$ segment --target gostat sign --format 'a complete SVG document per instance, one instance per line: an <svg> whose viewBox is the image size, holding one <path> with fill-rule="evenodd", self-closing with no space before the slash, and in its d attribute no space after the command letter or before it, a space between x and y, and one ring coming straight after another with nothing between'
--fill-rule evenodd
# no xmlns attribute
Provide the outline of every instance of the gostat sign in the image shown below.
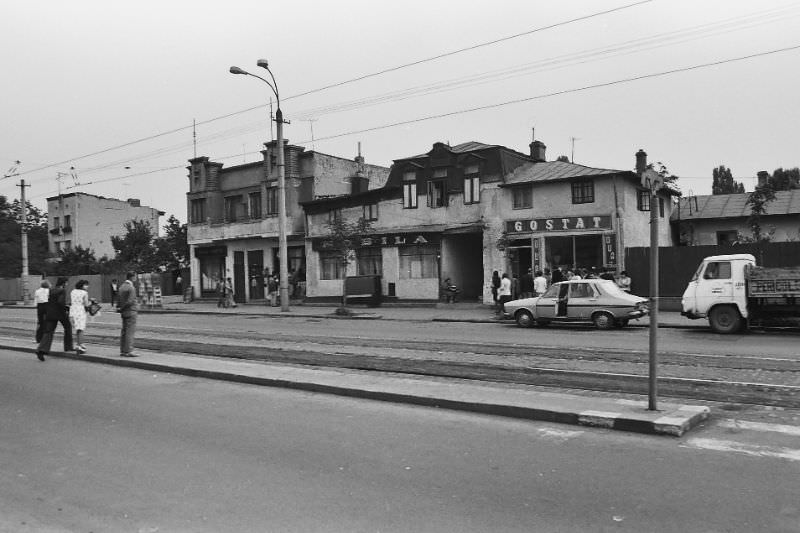
<svg viewBox="0 0 800 533"><path fill-rule="evenodd" d="M568 217L506 221L506 233L545 232L574 231L589 230L602 230L611 229L611 216L606 215L602 216Z"/></svg>

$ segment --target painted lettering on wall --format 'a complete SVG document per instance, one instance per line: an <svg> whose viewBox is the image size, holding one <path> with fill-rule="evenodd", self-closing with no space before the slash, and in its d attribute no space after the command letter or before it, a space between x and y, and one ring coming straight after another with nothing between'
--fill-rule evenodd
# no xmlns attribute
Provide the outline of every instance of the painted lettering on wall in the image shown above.
<svg viewBox="0 0 800 533"><path fill-rule="evenodd" d="M441 239L440 234L432 233L415 233L411 234L389 235L368 235L360 238L357 243L356 248L375 247L386 247L410 245L416 245L439 244ZM322 238L315 238L312 242L313 249L318 250L330 249L333 245L329 239L320 237Z"/></svg>
<svg viewBox="0 0 800 533"><path fill-rule="evenodd" d="M541 231L545 232L562 231L587 230L604 230L611 229L611 215L599 216L571 217L506 221L506 233L512 233L535 232Z"/></svg>

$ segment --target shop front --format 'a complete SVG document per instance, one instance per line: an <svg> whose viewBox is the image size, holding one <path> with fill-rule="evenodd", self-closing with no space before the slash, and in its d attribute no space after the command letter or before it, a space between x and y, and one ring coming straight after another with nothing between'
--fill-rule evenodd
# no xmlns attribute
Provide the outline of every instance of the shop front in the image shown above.
<svg viewBox="0 0 800 533"><path fill-rule="evenodd" d="M199 288L200 296L210 297L216 294L217 283L225 278L226 268L227 246L203 246L194 248L194 255L199 265Z"/></svg>
<svg viewBox="0 0 800 533"><path fill-rule="evenodd" d="M534 270L559 267L564 271L584 268L615 269L617 265L617 241L611 215L593 215L591 216L512 220L506 221L505 234L511 273L519 277L530 268Z"/></svg>

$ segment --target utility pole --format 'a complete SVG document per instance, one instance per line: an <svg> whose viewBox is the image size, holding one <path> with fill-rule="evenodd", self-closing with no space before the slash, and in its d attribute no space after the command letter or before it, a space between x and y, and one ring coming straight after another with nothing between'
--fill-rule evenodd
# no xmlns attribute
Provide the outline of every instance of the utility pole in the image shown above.
<svg viewBox="0 0 800 533"><path fill-rule="evenodd" d="M25 184L25 180L21 178L19 186L21 189L20 202L21 200L21 222L20 220L21 230L22 260L22 289L23 303L27 305L29 302L28 282L27 278L29 274L28 256L27 221L27 204L25 196L25 188L29 186Z"/></svg>
<svg viewBox="0 0 800 533"><path fill-rule="evenodd" d="M648 410L657 411L657 374L658 358L657 347L658 325L659 281L659 259L658 236L659 201L657 193L664 183L663 177L650 168L641 174L641 185L650 191L650 196L650 284L649 317L650 321L649 334L649 381Z"/></svg>

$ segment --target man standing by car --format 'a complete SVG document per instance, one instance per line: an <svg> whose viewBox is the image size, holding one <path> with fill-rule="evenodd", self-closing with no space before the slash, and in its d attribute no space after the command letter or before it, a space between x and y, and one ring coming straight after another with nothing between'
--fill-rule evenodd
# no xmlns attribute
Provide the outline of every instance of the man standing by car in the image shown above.
<svg viewBox="0 0 800 533"><path fill-rule="evenodd" d="M540 270L536 272L536 276L533 280L533 285L535 296L540 296L546 292L547 288L547 280L544 276L542 271Z"/></svg>
<svg viewBox="0 0 800 533"><path fill-rule="evenodd" d="M120 343L120 357L137 357L132 351L137 318L138 304L136 298L136 291L132 281L136 275L133 271L126 273L126 279L120 287L119 291L119 295L118 311L121 315L122 325Z"/></svg>
<svg viewBox="0 0 800 533"><path fill-rule="evenodd" d="M511 281L508 276L507 273L503 273L501 279L500 286L498 290L498 306L497 313L498 317L502 317L504 310L504 304L512 299L511 294Z"/></svg>

